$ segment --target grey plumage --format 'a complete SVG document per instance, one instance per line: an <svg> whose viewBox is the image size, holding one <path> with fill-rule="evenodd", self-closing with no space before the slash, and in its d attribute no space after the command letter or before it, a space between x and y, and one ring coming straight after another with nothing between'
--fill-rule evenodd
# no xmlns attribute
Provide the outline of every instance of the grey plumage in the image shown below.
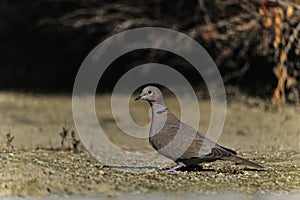
<svg viewBox="0 0 300 200"><path fill-rule="evenodd" d="M184 166L196 165L205 162L211 162L217 160L226 160L245 165L251 166L257 168L264 168L262 166L238 156L237 156L235 151L221 146L207 138L194 128L182 122L169 110L165 104L161 91L157 88L153 86L146 86L141 93L136 99L137 100L142 99L148 101L151 107L152 113L152 117L149 140L150 144L161 154L174 161L179 165L173 169L175 169ZM201 144L205 144L203 148Z"/></svg>

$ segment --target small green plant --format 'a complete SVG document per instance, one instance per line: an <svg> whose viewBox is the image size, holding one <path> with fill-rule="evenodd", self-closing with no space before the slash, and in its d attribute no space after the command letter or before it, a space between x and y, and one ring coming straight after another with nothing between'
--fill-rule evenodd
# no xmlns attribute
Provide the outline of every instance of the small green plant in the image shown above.
<svg viewBox="0 0 300 200"><path fill-rule="evenodd" d="M68 131L65 127L62 128L62 132L58 134L61 136L61 145L63 149L64 147L65 141L68 135Z"/></svg>
<svg viewBox="0 0 300 200"><path fill-rule="evenodd" d="M75 152L79 152L78 150L78 146L80 142L80 140L76 138L76 136L75 131L71 131L71 134L69 130L64 127L62 128L62 132L58 134L61 136L61 149L64 150L73 150ZM70 147L65 147L66 140L67 140L71 143L68 144L72 145L72 147L68 146Z"/></svg>
<svg viewBox="0 0 300 200"><path fill-rule="evenodd" d="M14 136L11 135L11 133L7 133L6 136L6 140L7 138L6 143L6 144L8 148L13 149L14 147L12 144L13 139L14 141Z"/></svg>
<svg viewBox="0 0 300 200"><path fill-rule="evenodd" d="M71 132L71 137L73 148L73 150L74 152L78 152L78 146L80 142L80 140L76 139L76 136L74 131Z"/></svg>

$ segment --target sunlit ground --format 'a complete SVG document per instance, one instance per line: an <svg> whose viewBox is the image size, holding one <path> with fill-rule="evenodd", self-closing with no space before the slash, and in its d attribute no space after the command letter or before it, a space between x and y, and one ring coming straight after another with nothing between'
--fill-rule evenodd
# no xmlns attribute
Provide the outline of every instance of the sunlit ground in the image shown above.
<svg viewBox="0 0 300 200"><path fill-rule="evenodd" d="M218 141L221 145L237 150L238 154L271 168L265 171L250 171L239 168L227 171L223 168L230 164L223 162L210 163L203 166L210 171L198 172L183 172L172 174L159 173L154 169L168 166L172 162L162 157L155 161L142 158L131 157L129 163L123 163L122 158L114 157L104 151L108 144L103 144L103 151L99 162L95 160L85 153L77 154L70 152L59 152L43 150L33 150L37 148L56 148L61 146L61 138L59 134L63 127L76 131L72 114L72 100L70 95L39 95L8 92L0 92L0 98L0 147L2 151L0 155L0 195L7 195L88 194L116 195L120 193L147 193L182 192L187 191L204 194L209 193L222 193L226 191L263 194L268 193L294 193L300 190L299 168L300 164L300 123L299 107L286 106L285 108L277 109L272 108L269 103L259 99L242 96L229 102L227 106L227 115L223 131ZM95 109L101 126L112 143L124 150L140 153L151 152L152 148L148 143L148 139L136 139L123 133L117 126L115 122L116 120L120 125L129 128L125 118L118 117L114 119L111 112L111 102L109 96L97 96ZM138 125L145 126L150 122L149 114L149 107L146 102L134 102L132 97L128 107L117 111L121 117L128 109L132 118ZM211 108L209 99L199 99L201 120L200 118L199 129L204 132L208 129L211 116ZM172 112L180 117L180 109L178 101L173 97L166 97L166 102ZM125 171L114 168L101 168L111 160L116 164L120 158L120 166L125 165L131 167ZM14 137L12 143L14 150L8 149L6 145L8 132ZM133 173L135 166L145 166L143 162L149 162L146 169L137 174ZM189 112L196 112L188 107L192 102L185 105L185 109ZM191 120L188 116L183 120L187 122ZM126 99L122 94L119 99ZM64 145L69 145L69 141Z"/></svg>

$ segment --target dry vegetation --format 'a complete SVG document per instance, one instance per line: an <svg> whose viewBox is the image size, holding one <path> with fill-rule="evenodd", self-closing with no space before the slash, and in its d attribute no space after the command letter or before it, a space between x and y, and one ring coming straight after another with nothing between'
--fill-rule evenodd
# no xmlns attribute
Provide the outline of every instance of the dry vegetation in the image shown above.
<svg viewBox="0 0 300 200"><path fill-rule="evenodd" d="M0 8L0 12L9 20L4 20L0 34L5 40L1 43L0 50L6 58L0 60L1 71L0 78L0 88L14 87L45 88L67 89L72 87L77 70L85 57L92 48L108 37L129 29L147 26L156 26L170 28L189 35L203 45L213 58L222 73L225 83L235 85L254 95L261 95L271 100L274 105L283 105L287 102L298 103L300 86L299 82L300 66L299 52L300 6L298 0L210 0L172 1L158 0L154 1L140 0L125 1L121 0L114 0L109 2L96 0L49 0L37 1L29 5L25 1L15 4L8 0L2 0ZM131 55L114 66L111 73L117 76L132 67L132 60L157 61L175 66L190 72L189 68L165 52L132 53ZM113 84L112 77L108 75L105 87L109 88ZM46 71L47 76L41 78L41 74ZM195 84L199 84L199 79L195 79ZM174 64L168 61L174 59ZM23 16L21 21L19 12ZM124 66L121 70L119 65Z"/></svg>
<svg viewBox="0 0 300 200"><path fill-rule="evenodd" d="M120 2L104 5L99 4L100 8L90 7L88 3L85 9L75 10L57 18L51 18L43 20L44 24L54 23L77 28L87 26L93 29L98 25L104 26L108 32L108 36L133 28L145 26L154 26L171 27L176 30L183 32L199 41L210 53L223 75L224 83L238 83L254 89L259 88L255 94L260 90L266 94L272 96L272 104L278 106L286 105L286 101L299 104L300 84L300 34L300 6L298 1L266 0L256 0L252 1L242 0L228 0L224 1L216 0L205 0L191 1L186 4L179 2L166 2L158 0L154 2L143 1L130 4L124 4ZM146 56L152 59L157 55L157 51ZM274 75L277 80L277 86L272 82Z"/></svg>

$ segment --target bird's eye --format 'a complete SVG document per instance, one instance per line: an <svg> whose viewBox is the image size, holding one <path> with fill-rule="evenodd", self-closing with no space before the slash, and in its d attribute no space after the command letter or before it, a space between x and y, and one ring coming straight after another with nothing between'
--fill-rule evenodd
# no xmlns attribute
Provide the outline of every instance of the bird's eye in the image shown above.
<svg viewBox="0 0 300 200"><path fill-rule="evenodd" d="M150 89L148 92L149 95L152 95L152 91Z"/></svg>

